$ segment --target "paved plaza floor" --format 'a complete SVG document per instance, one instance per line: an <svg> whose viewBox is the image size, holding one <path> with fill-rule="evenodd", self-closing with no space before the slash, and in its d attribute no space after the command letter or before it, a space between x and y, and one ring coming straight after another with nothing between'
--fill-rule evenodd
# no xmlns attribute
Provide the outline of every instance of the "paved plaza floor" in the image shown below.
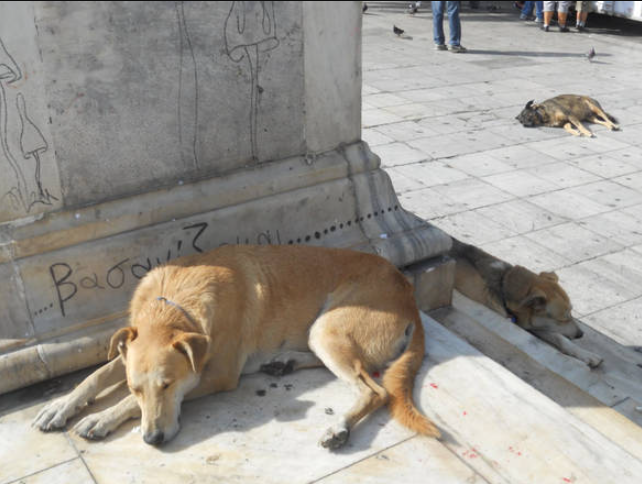
<svg viewBox="0 0 642 484"><path fill-rule="evenodd" d="M462 42L469 52L462 54L433 50L432 17L427 1L416 16L406 14L403 5L374 1L363 18L363 138L380 157L404 206L461 240L472 243L509 262L538 270L556 270L573 303L577 317L625 346L642 346L642 81L642 25L610 21L593 22L594 30L588 33L559 33L554 26L548 34L539 30L536 22L521 22L509 2L481 2L481 9L473 10L463 1ZM514 118L529 100L541 101L560 94L583 94L593 97L621 122L622 130L614 133L599 125L590 125L595 138L576 138L559 128L524 129ZM393 24L406 31L402 36L393 35ZM591 63L586 55L593 46L597 54ZM501 5L501 10L489 11L487 5Z"/></svg>

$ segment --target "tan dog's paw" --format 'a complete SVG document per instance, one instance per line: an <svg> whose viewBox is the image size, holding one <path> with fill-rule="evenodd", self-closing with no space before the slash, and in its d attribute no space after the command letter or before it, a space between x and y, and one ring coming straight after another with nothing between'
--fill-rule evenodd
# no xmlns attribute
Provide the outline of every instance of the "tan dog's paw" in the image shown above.
<svg viewBox="0 0 642 484"><path fill-rule="evenodd" d="M82 437L89 440L99 440L105 438L110 433L117 428L120 422L114 419L111 411L108 409L101 412L89 415L84 418L73 427L74 432L75 432Z"/></svg>
<svg viewBox="0 0 642 484"><path fill-rule="evenodd" d="M339 426L336 428L331 427L326 431L319 442L322 447L327 448L331 450L336 450L343 446L348 440L350 433L349 429L344 426Z"/></svg>
<svg viewBox="0 0 642 484"><path fill-rule="evenodd" d="M73 416L78 410L73 402L68 402L66 397L63 397L56 400L43 407L33 421L32 426L36 427L43 431L49 431L63 428L69 418Z"/></svg>

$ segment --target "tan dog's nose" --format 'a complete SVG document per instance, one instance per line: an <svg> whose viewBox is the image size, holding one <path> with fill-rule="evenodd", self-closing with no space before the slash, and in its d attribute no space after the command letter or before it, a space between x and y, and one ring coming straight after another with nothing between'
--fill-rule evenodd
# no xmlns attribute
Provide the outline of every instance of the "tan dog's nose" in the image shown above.
<svg viewBox="0 0 642 484"><path fill-rule="evenodd" d="M155 430L152 432L144 435L144 441L148 444L152 445L157 446L163 443L164 437L164 433L159 430Z"/></svg>

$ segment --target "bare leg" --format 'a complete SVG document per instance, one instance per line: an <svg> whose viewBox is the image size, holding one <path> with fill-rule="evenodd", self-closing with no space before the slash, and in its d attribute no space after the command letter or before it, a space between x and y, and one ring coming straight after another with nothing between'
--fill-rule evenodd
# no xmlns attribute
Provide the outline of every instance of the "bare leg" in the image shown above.
<svg viewBox="0 0 642 484"><path fill-rule="evenodd" d="M64 427L68 419L75 415L86 405L92 402L97 395L103 390L126 379L125 367L120 357L118 357L96 371L88 377L69 394L55 400L44 407L35 418L32 425L44 431L54 430Z"/></svg>

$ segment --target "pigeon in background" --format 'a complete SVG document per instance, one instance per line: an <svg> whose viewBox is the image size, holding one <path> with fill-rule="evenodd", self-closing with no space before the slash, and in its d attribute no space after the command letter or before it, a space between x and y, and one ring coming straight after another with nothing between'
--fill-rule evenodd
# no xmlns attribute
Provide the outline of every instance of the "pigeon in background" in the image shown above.
<svg viewBox="0 0 642 484"><path fill-rule="evenodd" d="M393 25L393 32L398 36L399 36L405 32L404 30L399 28L395 25Z"/></svg>
<svg viewBox="0 0 642 484"><path fill-rule="evenodd" d="M587 57L589 61L590 63L595 56L596 54L594 47L591 47L590 51L588 52Z"/></svg>
<svg viewBox="0 0 642 484"><path fill-rule="evenodd" d="M364 13L368 10L368 6L367 3L364 2L362 8L362 13Z"/></svg>
<svg viewBox="0 0 642 484"><path fill-rule="evenodd" d="M409 9L408 11L409 13L414 15L414 14L418 13L418 10L421 5L421 0L416 0L418 1L413 2L409 5Z"/></svg>

